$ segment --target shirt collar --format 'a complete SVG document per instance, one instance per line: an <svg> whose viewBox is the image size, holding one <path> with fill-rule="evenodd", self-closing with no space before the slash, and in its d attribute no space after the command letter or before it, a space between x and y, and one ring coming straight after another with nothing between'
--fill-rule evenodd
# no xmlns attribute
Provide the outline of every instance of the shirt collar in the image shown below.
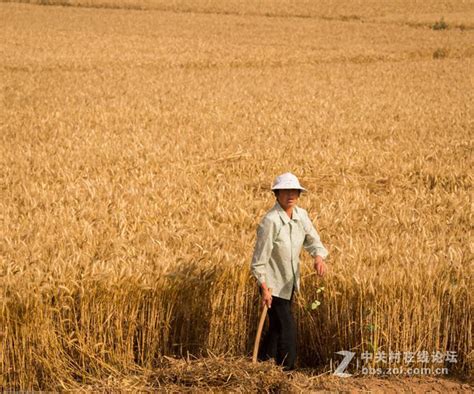
<svg viewBox="0 0 474 394"><path fill-rule="evenodd" d="M292 220L300 220L299 209L296 205L293 209L292 218L291 220L285 211L281 206L277 200L274 206L283 222L286 224Z"/></svg>

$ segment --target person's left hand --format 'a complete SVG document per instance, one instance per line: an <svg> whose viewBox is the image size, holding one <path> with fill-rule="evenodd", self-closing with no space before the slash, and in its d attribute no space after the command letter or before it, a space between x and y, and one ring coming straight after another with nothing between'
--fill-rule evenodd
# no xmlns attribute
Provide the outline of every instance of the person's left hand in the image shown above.
<svg viewBox="0 0 474 394"><path fill-rule="evenodd" d="M314 263L314 267L317 272L319 276L324 276L325 273L327 269L326 264L322 258L320 255L316 256Z"/></svg>

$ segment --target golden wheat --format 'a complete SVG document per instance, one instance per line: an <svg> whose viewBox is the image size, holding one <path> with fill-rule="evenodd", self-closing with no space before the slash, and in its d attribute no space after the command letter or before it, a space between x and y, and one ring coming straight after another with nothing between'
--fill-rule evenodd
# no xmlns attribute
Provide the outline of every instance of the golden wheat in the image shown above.
<svg viewBox="0 0 474 394"><path fill-rule="evenodd" d="M420 3L371 1L360 7L353 2L289 2L211 1L176 2L142 1L60 1L72 5L150 9L146 11L0 4L1 31L0 234L1 303L0 326L0 387L10 389L64 389L119 373L149 370L157 366L162 355L199 354L205 350L218 354L247 355L251 348L258 315L257 290L248 270L258 221L274 202L268 186L275 175L289 170L297 174L309 192L300 202L308 210L330 252L330 272L325 279L307 275L295 309L299 324L300 365L326 365L338 350L458 351L457 372L470 373L473 365L472 340L472 109L473 3L443 0ZM303 256L303 276L311 273L310 258ZM305 307L317 297L322 305L314 312ZM444 16L449 29L430 28ZM406 20L403 9L409 9L411 17ZM433 54L442 47L443 57Z"/></svg>

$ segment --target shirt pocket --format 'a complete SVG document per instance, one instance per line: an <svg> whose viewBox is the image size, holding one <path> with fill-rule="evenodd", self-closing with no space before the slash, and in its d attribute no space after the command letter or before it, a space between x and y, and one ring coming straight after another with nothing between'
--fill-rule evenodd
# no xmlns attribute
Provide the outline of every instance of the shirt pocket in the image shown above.
<svg viewBox="0 0 474 394"><path fill-rule="evenodd" d="M303 245L305 238L306 234L305 230L301 221L299 221L294 224L293 223L292 234L292 244L295 251L295 252L299 254Z"/></svg>

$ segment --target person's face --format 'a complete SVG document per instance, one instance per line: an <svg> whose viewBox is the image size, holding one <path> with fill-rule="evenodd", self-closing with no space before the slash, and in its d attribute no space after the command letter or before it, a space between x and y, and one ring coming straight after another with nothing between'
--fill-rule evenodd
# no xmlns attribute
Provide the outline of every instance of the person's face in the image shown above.
<svg viewBox="0 0 474 394"><path fill-rule="evenodd" d="M293 208L296 204L300 194L300 190L296 189L280 189L278 192L277 199L279 203L282 207L284 209Z"/></svg>

